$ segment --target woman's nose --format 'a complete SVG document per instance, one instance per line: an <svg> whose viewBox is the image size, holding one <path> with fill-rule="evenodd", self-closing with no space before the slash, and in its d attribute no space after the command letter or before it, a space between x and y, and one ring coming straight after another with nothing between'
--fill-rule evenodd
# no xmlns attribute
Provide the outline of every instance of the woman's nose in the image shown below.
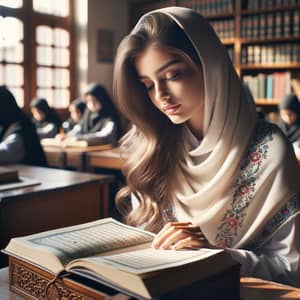
<svg viewBox="0 0 300 300"><path fill-rule="evenodd" d="M165 102L166 96L167 98L169 94L167 88L162 85L163 84L158 84L155 88L155 97L157 101L161 102Z"/></svg>

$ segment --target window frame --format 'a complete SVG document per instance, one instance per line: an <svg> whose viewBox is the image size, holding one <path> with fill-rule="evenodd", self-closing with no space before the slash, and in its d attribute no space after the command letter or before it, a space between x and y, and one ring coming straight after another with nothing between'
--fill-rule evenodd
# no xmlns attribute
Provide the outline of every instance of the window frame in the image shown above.
<svg viewBox="0 0 300 300"><path fill-rule="evenodd" d="M23 87L24 91L24 104L23 109L26 111L30 111L30 101L36 96L37 84L36 80L37 75L36 50L37 45L36 40L36 27L40 25L44 25L52 27L59 27L67 30L70 34L70 44L69 48L70 52L70 64L68 68L70 73L70 84L69 88L70 96L70 103L75 97L75 86L74 82L76 82L75 65L75 49L74 36L74 4L72 0L68 0L70 11L68 17L63 17L46 14L34 11L33 8L33 0L23 0L23 6L19 8L11 8L0 5L0 15L6 17L10 16L20 19L23 23L24 32L23 34L24 38L22 42L24 46L24 61L19 64L23 67L24 73L24 83ZM67 107L65 108L56 108L58 112L64 115L67 113ZM3 65L3 61L0 61L0 64Z"/></svg>

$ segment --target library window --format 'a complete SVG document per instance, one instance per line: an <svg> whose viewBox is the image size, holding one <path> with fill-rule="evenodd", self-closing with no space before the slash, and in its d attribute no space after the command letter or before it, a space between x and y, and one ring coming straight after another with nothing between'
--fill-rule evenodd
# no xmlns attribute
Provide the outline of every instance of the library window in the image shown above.
<svg viewBox="0 0 300 300"><path fill-rule="evenodd" d="M66 17L69 15L69 0L54 0L50 1L40 0L33 0L33 9L37 12L53 15L55 16Z"/></svg>
<svg viewBox="0 0 300 300"><path fill-rule="evenodd" d="M0 74L0 85L6 85L14 94L19 105L23 106L24 91L23 87L24 83L24 69L23 65L24 55L23 32L23 23L20 19L13 17L4 17L0 16L0 59L1 63Z"/></svg>
<svg viewBox="0 0 300 300"><path fill-rule="evenodd" d="M61 28L50 28L52 27L42 25L36 28L36 41L37 45L36 50L37 80L37 96L46 98L51 106L61 108L68 106L70 97L69 89L70 83L70 74L69 70L70 64L70 52L69 48L70 44L70 36L69 32Z"/></svg>
<svg viewBox="0 0 300 300"><path fill-rule="evenodd" d="M0 0L0 5L12 8L20 8L22 6L23 2L22 0Z"/></svg>
<svg viewBox="0 0 300 300"><path fill-rule="evenodd" d="M23 1L21 0L0 0L0 85L6 85L16 98L19 106L28 109L32 99L36 97L45 98L52 107L63 110L67 108L73 96L71 89L72 59L73 51L71 43L72 31L72 11L70 6L71 0L56 0L52 1L36 0Z"/></svg>

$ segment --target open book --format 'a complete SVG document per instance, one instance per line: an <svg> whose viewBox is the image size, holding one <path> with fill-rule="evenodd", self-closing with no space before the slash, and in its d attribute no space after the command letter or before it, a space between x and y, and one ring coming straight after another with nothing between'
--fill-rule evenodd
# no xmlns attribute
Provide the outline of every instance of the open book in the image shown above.
<svg viewBox="0 0 300 300"><path fill-rule="evenodd" d="M167 250L156 250L150 247L154 237L152 233L133 227L125 225L111 218L104 219L74 226L53 230L24 237L13 238L3 252L11 256L25 261L31 264L55 274L64 270L70 273L79 275L108 285L130 294L148 299L191 284L215 274L225 271L236 264L226 251L209 249L177 251Z"/></svg>

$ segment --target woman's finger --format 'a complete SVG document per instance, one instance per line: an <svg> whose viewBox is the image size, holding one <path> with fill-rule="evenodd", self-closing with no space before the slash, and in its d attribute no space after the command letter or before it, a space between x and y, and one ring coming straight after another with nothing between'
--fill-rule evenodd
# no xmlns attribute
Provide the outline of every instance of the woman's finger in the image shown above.
<svg viewBox="0 0 300 300"><path fill-rule="evenodd" d="M189 226L182 227L184 226L179 226L181 227L171 227L166 231L164 233L159 240L156 241L156 243L153 243L153 247L157 249L170 249L173 244L178 242L180 240L190 236L196 239L197 238L203 238L204 236L202 232L198 230L197 232L194 227L190 228Z"/></svg>
<svg viewBox="0 0 300 300"><path fill-rule="evenodd" d="M160 248L160 247L168 237L172 234L177 230L183 228L185 228L192 224L189 222L173 222L165 225L161 231L157 234L152 243L152 247L156 248Z"/></svg>
<svg viewBox="0 0 300 300"><path fill-rule="evenodd" d="M171 249L171 246L179 241L188 237L191 236L192 233L189 232L184 229L174 229L173 227L172 233L171 233L167 236L166 237L164 241L160 246L159 248L162 249Z"/></svg>
<svg viewBox="0 0 300 300"><path fill-rule="evenodd" d="M207 247L208 243L206 239L203 237L198 237L190 236L180 240L178 242L172 245L170 249L174 250L191 249L199 249L205 247Z"/></svg>

